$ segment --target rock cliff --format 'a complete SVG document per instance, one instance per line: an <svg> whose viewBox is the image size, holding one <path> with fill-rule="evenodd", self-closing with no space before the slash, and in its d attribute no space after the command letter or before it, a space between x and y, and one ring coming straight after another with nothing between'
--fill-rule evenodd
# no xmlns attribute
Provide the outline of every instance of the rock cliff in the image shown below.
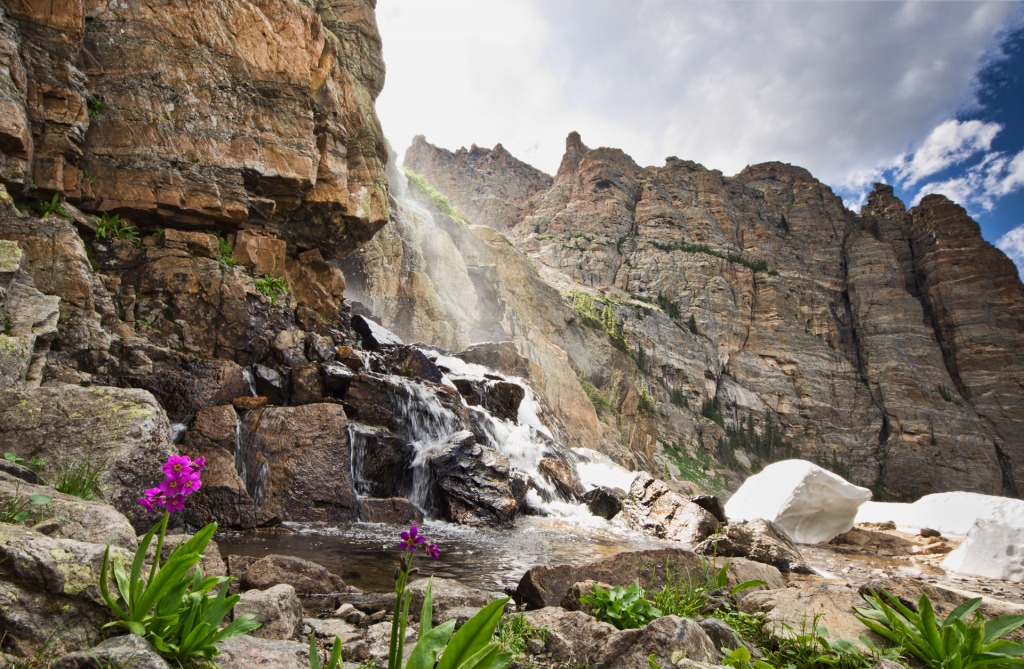
<svg viewBox="0 0 1024 669"><path fill-rule="evenodd" d="M1024 366L1024 289L1010 260L982 239L978 228L962 208L940 196L929 196L909 212L886 185L878 184L859 216L845 209L833 192L804 169L775 162L750 166L733 177L672 156L661 167L640 167L619 149L588 148L577 133L570 133L561 165L545 191L543 177L501 148L446 151L417 137L405 156L405 165L439 190L471 222L499 229L537 264L539 275L562 292L566 302L633 359L623 370L628 381L616 385L607 370L588 361L588 351L564 347L581 380L619 409L624 386L640 390L657 416L644 427L658 443L658 468L714 488L728 483L723 477L791 454L814 460L887 497L910 500L930 492L958 489L1018 496L1024 488L1024 437L1020 423ZM607 415L604 424L633 422Z"/></svg>

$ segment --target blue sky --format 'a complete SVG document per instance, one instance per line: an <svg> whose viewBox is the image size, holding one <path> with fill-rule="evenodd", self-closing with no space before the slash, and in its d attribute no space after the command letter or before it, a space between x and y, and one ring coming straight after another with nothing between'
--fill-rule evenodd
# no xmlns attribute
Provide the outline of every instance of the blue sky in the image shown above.
<svg viewBox="0 0 1024 669"><path fill-rule="evenodd" d="M856 1L783 2L642 0L379 0L377 8L388 74L378 107L385 132L400 155L416 133L445 148L502 143L514 155L552 174L556 170L568 131L579 130L586 145L620 147L643 165L659 165L671 154L732 174L753 163L777 159L806 167L857 209L874 181L890 182L909 206L929 192L941 192L966 207L981 225L984 236L1024 266L1024 4L1018 2Z"/></svg>

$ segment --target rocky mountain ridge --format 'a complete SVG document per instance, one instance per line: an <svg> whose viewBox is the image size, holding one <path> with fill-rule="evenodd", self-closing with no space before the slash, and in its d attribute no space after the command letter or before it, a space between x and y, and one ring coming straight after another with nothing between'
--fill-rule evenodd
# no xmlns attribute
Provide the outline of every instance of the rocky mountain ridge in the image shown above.
<svg viewBox="0 0 1024 669"><path fill-rule="evenodd" d="M499 147L448 152L416 137L403 163L440 191L467 220L502 232L537 264L540 275L577 306L597 303L593 316L611 308L610 338L618 332L636 364L632 384L651 396L659 413L653 429L659 462L681 476L710 451L720 463L743 470L755 462L792 454L813 459L888 498L913 499L930 492L959 489L1016 496L1024 489L1024 433L1020 377L1024 370L1024 291L1012 262L985 241L964 210L941 196L930 196L908 212L889 187L879 183L859 216L846 209L830 189L801 168L778 163L749 166L734 177L671 156L662 167L640 167L619 150L586 147L577 133L570 133L560 168L546 191L543 176ZM621 409L622 395L604 374L570 351L570 362L580 376Z"/></svg>

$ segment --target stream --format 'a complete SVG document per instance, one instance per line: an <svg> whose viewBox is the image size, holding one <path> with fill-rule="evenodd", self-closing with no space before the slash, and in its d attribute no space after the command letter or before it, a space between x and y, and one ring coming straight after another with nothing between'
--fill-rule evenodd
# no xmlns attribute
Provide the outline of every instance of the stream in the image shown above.
<svg viewBox="0 0 1024 669"><path fill-rule="evenodd" d="M540 564L581 563L627 551L666 547L674 544L612 526L606 521L592 517L570 519L553 517L526 516L518 518L514 529L501 531L465 527L430 519L420 525L421 531L444 551L438 561L432 561L421 553L416 562L422 574L454 579L492 594L499 594L507 587L514 587L528 568ZM287 523L283 528L269 531L218 534L217 542L222 554L261 557L272 554L286 554L321 564L351 585L370 591L391 591L393 572L401 552L397 547L399 535L407 527L366 523L355 523L342 526L317 526L306 524Z"/></svg>

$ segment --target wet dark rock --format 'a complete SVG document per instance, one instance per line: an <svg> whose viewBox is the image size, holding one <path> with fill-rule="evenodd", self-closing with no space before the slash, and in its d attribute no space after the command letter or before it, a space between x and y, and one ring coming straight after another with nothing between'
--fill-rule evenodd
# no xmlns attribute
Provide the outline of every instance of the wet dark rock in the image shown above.
<svg viewBox="0 0 1024 669"><path fill-rule="evenodd" d="M511 469L509 477L509 485L517 507L521 509L525 506L527 493L532 485L532 477L525 471L518 469Z"/></svg>
<svg viewBox="0 0 1024 669"><path fill-rule="evenodd" d="M356 478L355 483L360 494L372 497L387 498L404 496L411 490L412 480L411 463L414 456L413 446L408 442L397 437L387 429L353 425L350 434L352 441L352 469Z"/></svg>
<svg viewBox="0 0 1024 669"><path fill-rule="evenodd" d="M482 365L507 375L528 379L531 375L530 370L530 361L519 353L513 342L506 341L502 342L475 344L455 356L467 362Z"/></svg>
<svg viewBox="0 0 1024 669"><path fill-rule="evenodd" d="M438 384L442 382L443 376L441 371L423 352L416 348L407 346L389 346L379 350L373 360L375 371L414 379L430 381Z"/></svg>
<svg viewBox="0 0 1024 669"><path fill-rule="evenodd" d="M728 523L728 519L725 512L724 506L721 501L717 496L709 495L701 495L691 498L691 501L710 513L721 523Z"/></svg>
<svg viewBox="0 0 1024 669"><path fill-rule="evenodd" d="M399 346L404 344L398 336L374 321L361 315L354 315L352 318L352 326L355 331L360 337L364 348L370 350L376 350L382 346Z"/></svg>
<svg viewBox="0 0 1024 669"><path fill-rule="evenodd" d="M937 530L929 528L920 528L920 536L927 538L941 538L941 533Z"/></svg>
<svg viewBox="0 0 1024 669"><path fill-rule="evenodd" d="M392 497L388 498L364 498L360 499L359 519L364 522L393 524L398 525L406 525L423 522L423 514L407 499L403 497Z"/></svg>
<svg viewBox="0 0 1024 669"><path fill-rule="evenodd" d="M254 381L257 395L267 397L269 404L277 406L287 405L288 387L286 376L277 370L267 365L258 364L253 367Z"/></svg>
<svg viewBox="0 0 1024 669"><path fill-rule="evenodd" d="M335 362L325 363L320 367L323 374L324 390L327 395L339 399L344 397L353 378L355 378L355 374L350 368L343 364Z"/></svg>
<svg viewBox="0 0 1024 669"><path fill-rule="evenodd" d="M582 499L584 495L584 489L574 468L564 460L550 457L543 457L538 462L537 468L540 475L547 483L554 487L556 495L564 501L576 502ZM542 489L541 493L542 497L551 497L551 495ZM544 501L551 501L549 498Z"/></svg>
<svg viewBox="0 0 1024 669"><path fill-rule="evenodd" d="M772 522L762 519L756 519L751 521L734 523L721 527L716 535L703 541L695 548L696 552L706 555L724 557L742 557L774 566L784 573L796 573L809 574L814 573L805 561L799 550L782 529Z"/></svg>
<svg viewBox="0 0 1024 669"><path fill-rule="evenodd" d="M30 484L40 484L39 478L36 472L26 466L14 462L5 458L0 457L0 472L8 475Z"/></svg>
<svg viewBox="0 0 1024 669"><path fill-rule="evenodd" d="M429 455L429 466L434 484L434 503L445 519L461 524L491 527L508 527L519 509L509 482L509 461L492 448L477 443L474 435L468 431L461 431L452 436L447 442Z"/></svg>
<svg viewBox="0 0 1024 669"><path fill-rule="evenodd" d="M177 355L159 358L160 354L151 350L146 354L152 361L152 368L141 374L124 374L119 381L122 385L146 389L156 397L172 422L191 422L197 411L204 407L230 403L234 397L249 394L241 366L231 360L197 360Z"/></svg>
<svg viewBox="0 0 1024 669"><path fill-rule="evenodd" d="M325 394L325 389L318 363L308 363L291 369L290 398L291 404L298 405L322 402Z"/></svg>
<svg viewBox="0 0 1024 669"><path fill-rule="evenodd" d="M239 458L246 488L261 513L284 520L323 521L339 521L355 519L358 505L351 474L348 428L344 410L340 405L320 403L293 407L267 407L246 413L241 425Z"/></svg>
<svg viewBox="0 0 1024 669"><path fill-rule="evenodd" d="M582 498L583 503L586 504L591 513L602 518L611 519L621 511L622 505L622 500L625 496L624 492L615 490L602 486L598 486L584 494Z"/></svg>
<svg viewBox="0 0 1024 669"><path fill-rule="evenodd" d="M263 408L268 404L268 398L264 396L257 396L245 395L232 398L231 402L234 407L240 411L248 411Z"/></svg>

